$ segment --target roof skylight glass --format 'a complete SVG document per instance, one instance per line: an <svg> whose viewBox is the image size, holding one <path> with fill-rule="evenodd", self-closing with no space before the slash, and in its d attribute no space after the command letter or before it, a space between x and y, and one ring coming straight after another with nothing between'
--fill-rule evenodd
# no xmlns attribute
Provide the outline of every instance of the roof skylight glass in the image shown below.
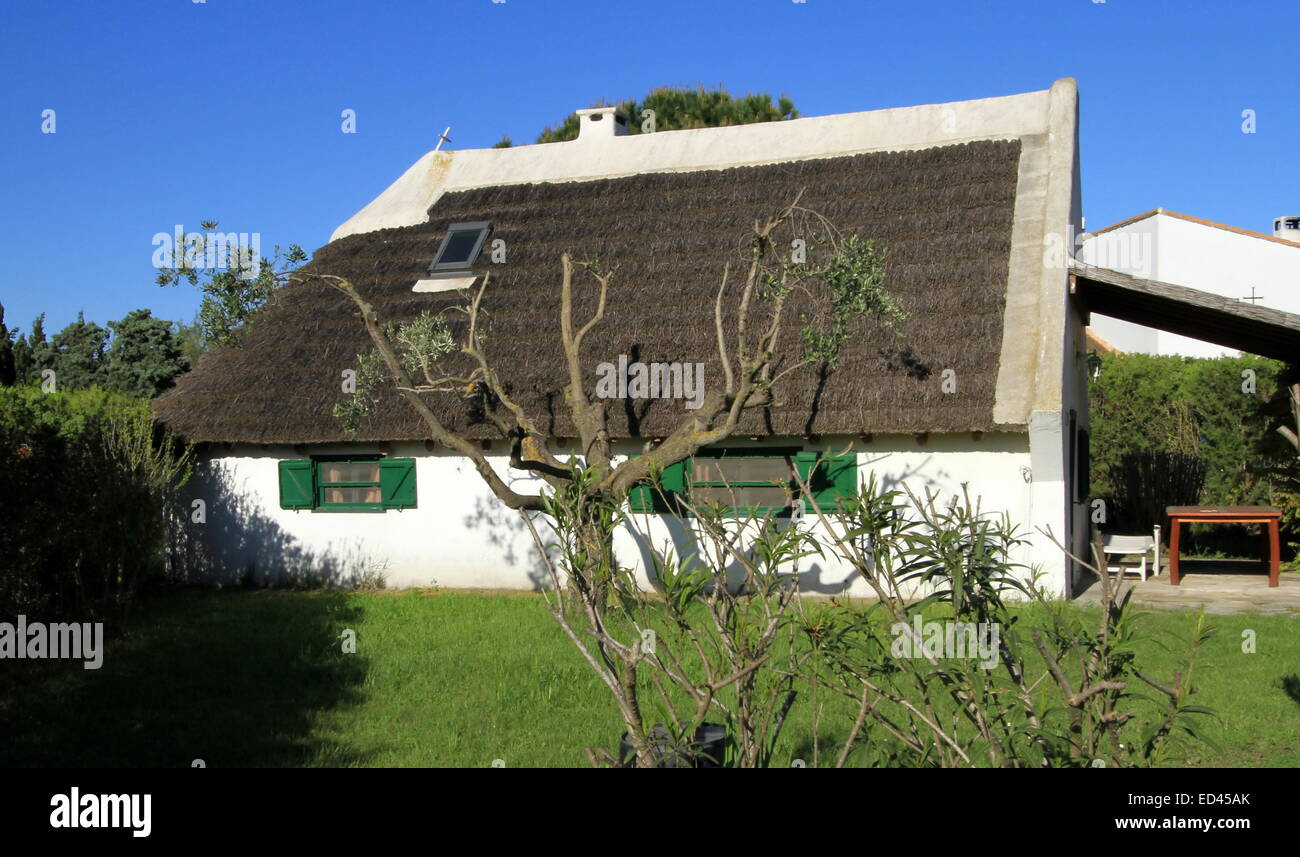
<svg viewBox="0 0 1300 857"><path fill-rule="evenodd" d="M490 223L484 222L451 224L428 271L435 273L463 272L469 270L477 258L491 229Z"/></svg>

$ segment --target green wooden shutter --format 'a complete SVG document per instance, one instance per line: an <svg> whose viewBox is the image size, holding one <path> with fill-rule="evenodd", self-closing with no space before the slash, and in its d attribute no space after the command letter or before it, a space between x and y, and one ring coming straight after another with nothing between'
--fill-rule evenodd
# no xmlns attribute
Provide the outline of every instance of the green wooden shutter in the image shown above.
<svg viewBox="0 0 1300 857"><path fill-rule="evenodd" d="M688 493L689 488L690 458L666 466L661 475L661 482L665 491L670 494L683 495ZM665 507L664 511L669 511Z"/></svg>
<svg viewBox="0 0 1300 857"><path fill-rule="evenodd" d="M832 509L837 508L837 500L856 496L858 489L857 452L851 449L839 453L823 452L821 458L822 466L819 470L821 483L814 482L815 499L820 507Z"/></svg>
<svg viewBox="0 0 1300 857"><path fill-rule="evenodd" d="M806 484L812 496L817 498L817 489L824 467L819 467L821 454L814 450L799 450L794 457L794 462L800 485L800 492L804 491L802 486ZM803 513L812 517L816 514L811 502L804 502L803 507ZM821 500L816 499L823 512L829 511L823 504Z"/></svg>
<svg viewBox="0 0 1300 857"><path fill-rule="evenodd" d="M648 481L634 487L628 494L630 511L635 514L644 513L654 513L661 514L671 512L671 508ZM685 494L688 486L690 459L685 460L666 466L660 475L660 484L666 494ZM629 457L638 457L635 452Z"/></svg>
<svg viewBox="0 0 1300 857"><path fill-rule="evenodd" d="M857 453L851 449L841 453L822 451L800 450L795 457L796 468L801 480L807 483L812 493L812 498L824 513L837 510L837 499L851 497L857 493ZM806 510L812 514L811 504Z"/></svg>
<svg viewBox="0 0 1300 857"><path fill-rule="evenodd" d="M636 485L628 492L629 511L634 514L643 514L652 512L655 491L652 486L645 482Z"/></svg>
<svg viewBox="0 0 1300 857"><path fill-rule="evenodd" d="M804 450L796 452L795 459L796 470L801 481L809 483L810 487L815 487L811 481L814 477L815 468L820 458L820 453L816 451Z"/></svg>
<svg viewBox="0 0 1300 857"><path fill-rule="evenodd" d="M314 504L314 468L311 460L279 460L279 484L281 509L311 509Z"/></svg>
<svg viewBox="0 0 1300 857"><path fill-rule="evenodd" d="M387 509L396 509L415 508L417 504L417 493L415 460L410 458L380 459L380 481L383 506Z"/></svg>

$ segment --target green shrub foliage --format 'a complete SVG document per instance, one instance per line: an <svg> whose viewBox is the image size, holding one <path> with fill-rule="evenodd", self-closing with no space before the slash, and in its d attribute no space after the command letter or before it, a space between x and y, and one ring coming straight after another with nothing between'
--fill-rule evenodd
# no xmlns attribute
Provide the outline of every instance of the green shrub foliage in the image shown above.
<svg viewBox="0 0 1300 857"><path fill-rule="evenodd" d="M1103 356L1100 371L1090 386L1092 478L1094 496L1109 500L1112 513L1102 528L1111 531L1146 531L1161 510L1155 488L1140 485L1145 473L1177 485L1163 505L1198 503L1210 505L1286 505L1297 471L1295 451L1275 429L1287 418L1285 386L1296 367L1261 357L1203 359L1164 355L1127 354ZM1202 466L1205 477L1197 498L1187 496L1186 487Z"/></svg>
<svg viewBox="0 0 1300 857"><path fill-rule="evenodd" d="M0 529L0 615L25 614L42 617L70 617L78 621L122 619L141 582L160 571L167 516L174 507L174 493L188 478L190 454L156 431L144 400L93 389L62 393L43 393L35 387L0 387Z"/></svg>

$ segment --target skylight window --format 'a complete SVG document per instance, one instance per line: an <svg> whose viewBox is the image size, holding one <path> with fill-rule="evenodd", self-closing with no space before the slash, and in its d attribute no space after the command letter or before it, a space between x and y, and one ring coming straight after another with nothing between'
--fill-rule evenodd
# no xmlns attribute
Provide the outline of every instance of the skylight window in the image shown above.
<svg viewBox="0 0 1300 857"><path fill-rule="evenodd" d="M450 226L429 269L429 274L439 274L462 273L469 271L479 254L491 229L490 222L456 223Z"/></svg>

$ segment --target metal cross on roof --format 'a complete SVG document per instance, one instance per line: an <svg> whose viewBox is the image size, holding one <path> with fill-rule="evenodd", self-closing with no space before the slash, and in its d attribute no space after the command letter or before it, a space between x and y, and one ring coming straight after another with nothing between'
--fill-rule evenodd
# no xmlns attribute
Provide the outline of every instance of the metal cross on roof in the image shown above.
<svg viewBox="0 0 1300 857"><path fill-rule="evenodd" d="M1251 296L1239 298L1239 300L1249 301L1253 304L1261 300L1262 300L1262 296L1257 296L1255 287L1252 285L1252 294Z"/></svg>
<svg viewBox="0 0 1300 857"><path fill-rule="evenodd" d="M443 133L439 135L439 141L434 151L439 151L443 143L452 141L448 135L450 130L450 126L447 126Z"/></svg>

